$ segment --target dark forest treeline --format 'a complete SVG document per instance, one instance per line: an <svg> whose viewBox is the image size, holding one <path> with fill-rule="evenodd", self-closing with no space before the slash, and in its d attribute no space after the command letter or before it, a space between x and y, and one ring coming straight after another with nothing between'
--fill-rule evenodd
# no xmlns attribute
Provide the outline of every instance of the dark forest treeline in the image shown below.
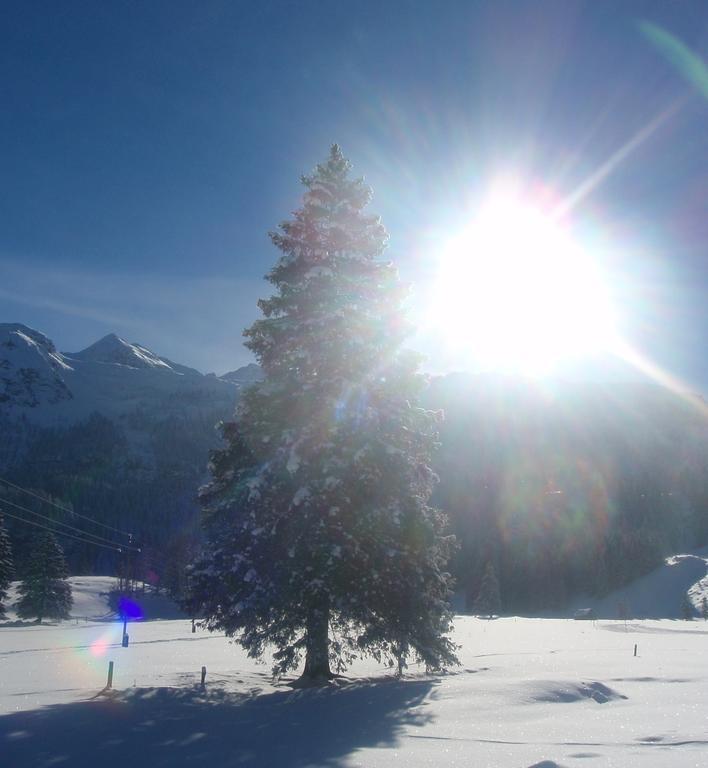
<svg viewBox="0 0 708 768"><path fill-rule="evenodd" d="M601 594L655 567L665 555L708 542L708 421L698 399L684 398L647 382L546 384L514 378L454 375L434 380L426 396L426 406L445 410L435 468L441 478L435 502L447 512L460 544L453 566L460 590L472 601L477 593L486 563L491 561L499 577L504 611L518 611L560 607L575 593ZM208 452L217 444L216 421L229 415L216 408L187 416L159 417L140 410L118 423L98 415L69 428L41 428L25 422L0 421L0 475L120 530L131 533L143 552L127 554L61 538L72 574L126 572L178 592L184 587L184 568L199 543L199 516L195 492L207 477ZM124 544L129 540L8 488L0 486L0 496L53 518ZM20 574L36 529L7 519Z"/></svg>
<svg viewBox="0 0 708 768"><path fill-rule="evenodd" d="M76 528L125 548L120 554L110 547L87 544L68 537L59 537L72 574L118 574L130 569L132 575L146 578L157 584L181 584L183 568L198 540L197 489L206 477L207 454L217 441L215 423L226 414L216 409L182 418L174 416L160 419L143 412L135 412L118 424L96 413L83 422L64 428L49 428L0 422L5 445L5 462L0 475L15 484L41 493L48 499L107 525L108 529L58 509L0 482L0 507L4 499ZM38 528L7 518L7 524L13 544L17 571L20 576ZM45 525L49 522L9 505L6 511ZM81 536L75 530L64 529L68 534ZM139 554L124 545L142 548ZM9 449L11 442L20 448Z"/></svg>
<svg viewBox="0 0 708 768"><path fill-rule="evenodd" d="M487 559L492 561L499 576L505 610L514 611L560 607L575 593L601 595L656 567L666 555L708 542L708 420L704 403L694 396L682 397L649 382L581 383L554 384L499 377L449 377L437 380L428 394L429 405L446 409L437 466L441 478L436 502L447 511L461 545L453 567L468 601L476 595Z"/></svg>

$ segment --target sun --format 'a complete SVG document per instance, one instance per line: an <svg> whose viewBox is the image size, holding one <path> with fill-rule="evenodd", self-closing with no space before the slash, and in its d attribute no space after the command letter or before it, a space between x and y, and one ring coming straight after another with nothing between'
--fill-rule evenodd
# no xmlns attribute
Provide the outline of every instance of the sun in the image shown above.
<svg viewBox="0 0 708 768"><path fill-rule="evenodd" d="M530 203L511 192L496 192L477 212L466 229L447 243L440 256L428 312L428 324L437 330L437 336L457 356L481 369L503 370L541 376L551 371L562 361L611 350L616 340L614 312L598 265L573 238L570 232Z"/></svg>

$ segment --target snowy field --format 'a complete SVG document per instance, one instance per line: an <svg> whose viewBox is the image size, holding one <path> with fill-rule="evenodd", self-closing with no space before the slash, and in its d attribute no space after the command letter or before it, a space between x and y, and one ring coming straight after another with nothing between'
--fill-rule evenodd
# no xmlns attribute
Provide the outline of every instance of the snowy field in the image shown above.
<svg viewBox="0 0 708 768"><path fill-rule="evenodd" d="M0 626L0 764L2 768L156 766L345 766L446 766L527 768L531 766L703 767L708 765L708 624L702 621L652 620L629 622L507 618L491 621L458 616L455 633L463 666L450 675L429 677L414 669L400 682L372 663L357 664L342 681L325 689L293 690L284 683L271 684L268 665L257 664L223 637L192 631L188 620L155 620L129 625L130 648L120 647L121 625L111 620L82 619L49 626ZM84 616L105 614L105 603L98 595L107 580L85 579L73 613ZM109 659L115 662L113 694L103 694ZM199 688L201 665L207 666L206 689Z"/></svg>

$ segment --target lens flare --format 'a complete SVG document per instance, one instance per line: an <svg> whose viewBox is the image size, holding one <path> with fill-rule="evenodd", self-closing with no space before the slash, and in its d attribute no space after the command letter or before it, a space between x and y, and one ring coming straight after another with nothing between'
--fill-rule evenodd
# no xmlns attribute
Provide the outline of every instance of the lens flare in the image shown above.
<svg viewBox="0 0 708 768"><path fill-rule="evenodd" d="M94 658L100 658L106 655L107 650L114 644L113 642L114 638L112 637L110 632L105 632L92 642L89 647L89 651Z"/></svg>

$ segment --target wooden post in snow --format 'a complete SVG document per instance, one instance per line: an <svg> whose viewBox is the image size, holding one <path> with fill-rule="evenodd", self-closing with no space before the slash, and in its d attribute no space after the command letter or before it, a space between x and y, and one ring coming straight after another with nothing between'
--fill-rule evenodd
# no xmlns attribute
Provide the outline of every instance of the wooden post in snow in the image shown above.
<svg viewBox="0 0 708 768"><path fill-rule="evenodd" d="M201 687L205 687L206 670L206 666L202 666L201 669Z"/></svg>
<svg viewBox="0 0 708 768"><path fill-rule="evenodd" d="M111 690L113 679L114 663L113 661L109 661L108 675L106 688Z"/></svg>

